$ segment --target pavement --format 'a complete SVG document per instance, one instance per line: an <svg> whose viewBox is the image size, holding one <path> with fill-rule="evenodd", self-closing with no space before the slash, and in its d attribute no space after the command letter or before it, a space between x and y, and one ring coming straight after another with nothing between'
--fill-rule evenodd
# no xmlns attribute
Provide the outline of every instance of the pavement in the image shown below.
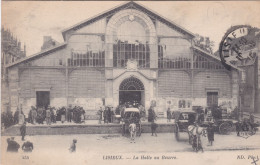
<svg viewBox="0 0 260 165"><path fill-rule="evenodd" d="M104 124L104 121L101 122L101 124L99 124L99 120L85 120L85 122L84 123L80 123L68 122L61 123L61 121L58 121L55 123L50 124L54 126L58 125L56 126L63 125L116 125L120 123L112 123ZM167 119L165 118L157 118L156 123L159 124L173 124L175 119L171 120L171 122L167 122ZM27 126L42 126L46 125L47 126L44 120L44 124L35 124L27 123ZM145 120L141 120L142 124L149 124L151 123L147 121L147 119Z"/></svg>
<svg viewBox="0 0 260 165"><path fill-rule="evenodd" d="M203 136L202 141L204 152L195 153L192 149L191 145L188 144L188 137L186 133L180 134L181 141L176 141L173 133L160 133L157 137L153 136L149 133L141 134L141 137L137 137L135 143L130 143L130 138L122 136L119 134L103 134L57 135L46 135L26 136L25 139L34 143L34 149L32 153L24 153L20 148L18 154L10 153L6 153L7 144L6 140L9 136L2 136L1 141L2 145L1 150L2 160L1 164L6 165L27 164L25 165L34 164L38 165L45 164L63 164L61 165L70 164L115 164L123 164L118 160L110 160L110 156L121 156L126 161L134 161L134 156L140 157L143 156L159 156L161 160L163 156L176 157L178 163L178 159L182 159L181 164L195 155L194 159L200 159L205 154L212 154L214 158L221 153L226 152L227 154L242 153L249 152L250 154L255 153L259 153L260 149L259 133L246 139L246 138L239 137L234 133L230 135L223 135L215 134L215 140L213 146L208 146L207 138ZM77 148L75 153L69 153L68 149L73 139L77 139ZM16 141L22 146L21 136L15 136ZM144 164L154 164L154 162L150 162L146 159L142 159ZM168 160L164 162L167 164L172 163L179 164ZM183 154L192 156L190 157L183 157Z"/></svg>

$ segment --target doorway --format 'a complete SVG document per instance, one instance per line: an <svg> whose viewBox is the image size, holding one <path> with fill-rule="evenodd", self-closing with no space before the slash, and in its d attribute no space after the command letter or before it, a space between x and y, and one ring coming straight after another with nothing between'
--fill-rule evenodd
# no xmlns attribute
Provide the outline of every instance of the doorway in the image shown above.
<svg viewBox="0 0 260 165"><path fill-rule="evenodd" d="M126 106L130 106L136 107L141 104L142 105L144 106L145 101L144 92L144 86L142 82L138 79L134 77L131 77L126 79L120 84L119 91L119 103L120 105L125 104Z"/></svg>
<svg viewBox="0 0 260 165"><path fill-rule="evenodd" d="M50 104L50 92L48 91L36 91L36 103L37 107L44 107L46 109Z"/></svg>
<svg viewBox="0 0 260 165"><path fill-rule="evenodd" d="M218 104L218 92L207 92L207 106L211 107L212 106L217 106Z"/></svg>

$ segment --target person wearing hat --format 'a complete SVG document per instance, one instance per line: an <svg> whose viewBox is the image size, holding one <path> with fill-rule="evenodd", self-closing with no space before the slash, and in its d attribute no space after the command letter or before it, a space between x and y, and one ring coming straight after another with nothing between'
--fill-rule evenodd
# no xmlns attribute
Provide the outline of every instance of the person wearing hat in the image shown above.
<svg viewBox="0 0 260 165"><path fill-rule="evenodd" d="M172 116L171 111L169 107L167 110L167 122L171 122L171 120Z"/></svg>
<svg viewBox="0 0 260 165"><path fill-rule="evenodd" d="M8 138L7 141L8 146L7 147L7 152L18 152L18 150L20 147L20 146L14 139L14 137L10 137L12 138Z"/></svg>
<svg viewBox="0 0 260 165"><path fill-rule="evenodd" d="M19 112L20 114L18 106L14 114L14 124L18 124L19 120Z"/></svg>
<svg viewBox="0 0 260 165"><path fill-rule="evenodd" d="M76 146L77 140L75 139L73 139L73 141L69 149L70 152L76 152Z"/></svg>
<svg viewBox="0 0 260 165"><path fill-rule="evenodd" d="M208 141L210 146L214 145L213 144L214 138L214 131L213 122L209 122L209 126L207 128Z"/></svg>
<svg viewBox="0 0 260 165"><path fill-rule="evenodd" d="M31 114L31 119L32 117L31 121L32 119L32 124L35 124L36 123L37 113L36 108L33 106L31 106L31 111L32 109Z"/></svg>
<svg viewBox="0 0 260 165"><path fill-rule="evenodd" d="M26 134L26 122L24 122L20 128L20 132L22 137L22 141L24 141L24 138Z"/></svg>
<svg viewBox="0 0 260 165"><path fill-rule="evenodd" d="M23 151L26 152L32 152L33 148L33 143L29 141L29 140L27 137L27 141L23 143L22 148Z"/></svg>
<svg viewBox="0 0 260 165"><path fill-rule="evenodd" d="M48 106L46 112L46 123L47 125L51 125L51 115L50 106Z"/></svg>

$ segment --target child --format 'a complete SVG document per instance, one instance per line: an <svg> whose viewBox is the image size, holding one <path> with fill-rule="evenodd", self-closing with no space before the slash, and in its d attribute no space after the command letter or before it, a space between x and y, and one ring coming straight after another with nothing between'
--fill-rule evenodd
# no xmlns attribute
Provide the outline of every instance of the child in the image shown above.
<svg viewBox="0 0 260 165"><path fill-rule="evenodd" d="M69 149L71 153L72 152L76 152L76 146L77 140L75 139L73 139L73 141Z"/></svg>

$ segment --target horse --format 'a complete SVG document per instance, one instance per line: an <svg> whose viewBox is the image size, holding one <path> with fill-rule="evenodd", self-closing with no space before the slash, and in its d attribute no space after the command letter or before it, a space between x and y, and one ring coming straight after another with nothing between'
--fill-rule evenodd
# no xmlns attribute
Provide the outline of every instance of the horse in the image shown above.
<svg viewBox="0 0 260 165"><path fill-rule="evenodd" d="M137 128L136 130L136 125L134 122L129 125L129 130L131 138L131 143L134 142L135 143L136 132Z"/></svg>
<svg viewBox="0 0 260 165"><path fill-rule="evenodd" d="M203 148L201 142L201 135L205 137L206 137L207 131L206 133L206 128L201 127L193 125L189 125L191 126L188 126L188 132L189 140L189 144L192 144L193 150L197 152L197 151L201 150L203 153Z"/></svg>

